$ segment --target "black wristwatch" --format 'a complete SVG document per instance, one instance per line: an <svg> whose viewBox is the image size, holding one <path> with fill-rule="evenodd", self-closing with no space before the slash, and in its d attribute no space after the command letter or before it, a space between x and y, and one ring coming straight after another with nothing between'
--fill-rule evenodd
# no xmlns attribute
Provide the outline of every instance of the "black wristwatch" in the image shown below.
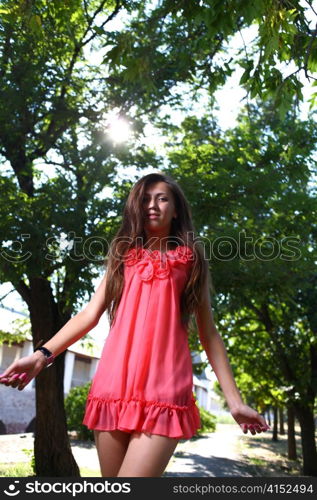
<svg viewBox="0 0 317 500"><path fill-rule="evenodd" d="M47 348L43 347L39 347L35 348L34 352L38 351L38 350L42 352L44 355L46 359L46 368L47 368L53 364L55 357Z"/></svg>

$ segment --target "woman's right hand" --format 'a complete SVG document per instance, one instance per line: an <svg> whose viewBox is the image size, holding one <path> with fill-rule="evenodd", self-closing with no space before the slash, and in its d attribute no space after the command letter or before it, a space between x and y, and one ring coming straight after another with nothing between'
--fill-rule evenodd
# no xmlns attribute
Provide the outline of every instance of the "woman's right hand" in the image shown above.
<svg viewBox="0 0 317 500"><path fill-rule="evenodd" d="M12 363L0 376L0 383L14 388L18 388L18 390L23 390L26 385L35 377L36 377L41 370L46 367L46 359L44 355L39 350L30 355L22 358Z"/></svg>

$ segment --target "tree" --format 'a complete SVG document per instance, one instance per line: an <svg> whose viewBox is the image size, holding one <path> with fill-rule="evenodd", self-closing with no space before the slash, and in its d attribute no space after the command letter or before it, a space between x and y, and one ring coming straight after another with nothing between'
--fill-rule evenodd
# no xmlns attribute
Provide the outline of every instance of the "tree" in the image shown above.
<svg viewBox="0 0 317 500"><path fill-rule="evenodd" d="M140 8L133 12L125 29L114 35L112 48L107 55L111 60L116 70L113 81L115 85L124 81L130 83L121 98L123 102L128 100L130 86L138 82L140 95L150 98L152 104L162 97L162 92L167 96L171 88L176 96L184 92L184 88L176 83L187 83L197 91L202 88L207 89L211 94L231 76L238 66L243 72L240 83L247 91L251 98L273 99L282 116L293 104L295 96L299 102L303 99L302 92L303 80L316 82L315 76L317 59L316 16L312 0L304 2L296 0L287 1L271 0L246 1L236 0L225 1L213 0L205 0L198 2L163 0L159 2L140 2ZM256 28L253 40L246 45L244 38L244 28ZM234 35L239 35L241 50L235 51ZM109 37L105 35L105 44L109 45ZM316 93L312 97L312 104L315 105Z"/></svg>
<svg viewBox="0 0 317 500"><path fill-rule="evenodd" d="M0 139L3 169L1 178L2 208L1 233L2 246L1 281L10 281L25 301L29 309L34 345L42 338L45 342L65 324L84 295L92 291L92 278L97 275L102 253L100 249L91 251L85 245L89 236L102 235L105 240L113 230L110 222L106 225L107 214L117 206L116 198L102 199L96 197L109 182L112 171L112 162L104 163L111 153L104 142L96 143L98 127L93 130L93 138L89 134L90 120L96 119L94 91L87 86L87 74L84 69L83 49L96 35L95 26L98 9L96 2L91 2L89 20L79 2L62 4L58 2L5 2L8 10L4 13L1 31L2 61L0 122L1 134ZM36 379L36 417L35 452L36 474L46 476L74 476L79 474L78 466L72 456L67 433L64 406L63 380L64 356L60 355L53 367L42 372ZM92 139L90 147L78 146L79 121L86 123L86 137ZM104 15L108 4L108 22L115 13L111 2L102 2ZM55 170L55 175L46 175L42 166L47 161ZM82 238L81 257L75 245L75 237ZM62 243L73 246L73 252L62 251ZM19 252L14 252L14 244L22 247ZM48 156L54 146L54 155Z"/></svg>
<svg viewBox="0 0 317 500"><path fill-rule="evenodd" d="M29 309L34 345L42 338L45 342L65 324L87 292L92 293L91 280L96 274L108 241L114 233L119 221L116 215L121 208L129 182L120 187L114 183L117 165L132 164L130 151L118 151L104 139L105 116L113 107L122 115L127 115L133 123L137 134L162 104L177 105L184 90L176 87L181 84L197 91L204 84L211 92L230 75L233 67L229 61L216 62L230 37L253 22L261 22L260 44L271 33L278 37L279 44L263 54L255 76L253 69L244 75L245 85L257 82L256 92L261 85L277 95L281 89L286 96L294 93L300 97L299 84L274 86L268 67L273 59L288 60L285 51L289 50L289 59L309 72L313 68L315 39L305 18L305 11L297 2L289 3L273 1L247 2L212 2L162 1L158 6L149 1L91 0L66 2L35 0L3 0L0 11L0 135L2 214L0 230L2 249L1 282L10 281L26 303ZM63 403L63 354L51 369L43 372L36 380L36 401L37 413L35 447L36 474L45 476L78 475L78 468L72 456L67 436ZM133 160L143 167L153 153L140 150ZM88 57L89 52L103 56L103 61L95 65ZM98 250L88 253L92 235L100 244ZM114 187L114 197L105 198L103 190L107 186ZM123 13L121 29L111 23ZM78 237L83 244L78 256ZM69 251L61 251L65 243ZM287 82L296 81L297 74ZM298 9L293 15L291 7Z"/></svg>
<svg viewBox="0 0 317 500"><path fill-rule="evenodd" d="M197 232L205 244L206 256L210 261L215 292L214 305L218 324L226 342L234 371L245 388L245 374L255 383L251 395L260 404L258 385L263 387L262 396L268 394L267 382L269 381L269 393L275 397L283 392L284 402L293 406L301 427L304 474L316 475L317 456L315 439L314 406L316 396L317 340L315 303L316 299L316 229L314 222L317 210L315 193L316 159L315 161L317 126L313 119L301 123L291 112L282 122L271 105L251 108L239 118L239 124L233 129L226 132L219 131L212 120L206 117L199 120L193 116L185 119L180 130L173 135L169 152L170 165L168 172L182 184L193 208Z"/></svg>

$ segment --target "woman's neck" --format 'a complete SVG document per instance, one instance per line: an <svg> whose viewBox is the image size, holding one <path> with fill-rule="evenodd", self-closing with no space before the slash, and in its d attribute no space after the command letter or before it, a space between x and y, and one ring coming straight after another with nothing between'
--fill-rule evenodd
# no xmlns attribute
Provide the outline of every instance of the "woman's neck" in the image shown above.
<svg viewBox="0 0 317 500"><path fill-rule="evenodd" d="M148 248L151 250L158 250L162 252L166 252L172 248L171 242L168 241L164 238L161 239L156 237L152 237L144 243L144 248Z"/></svg>

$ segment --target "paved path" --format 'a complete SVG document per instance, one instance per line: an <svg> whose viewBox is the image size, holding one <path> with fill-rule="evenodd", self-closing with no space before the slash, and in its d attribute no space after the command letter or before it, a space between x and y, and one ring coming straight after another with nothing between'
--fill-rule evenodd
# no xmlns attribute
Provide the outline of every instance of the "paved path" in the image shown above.
<svg viewBox="0 0 317 500"><path fill-rule="evenodd" d="M215 433L206 434L194 440L179 443L172 458L163 476L172 477L213 477L236 476L252 476L256 475L254 468L247 464L240 451L243 447L243 439L244 435L237 424L217 424L217 429Z"/></svg>
<svg viewBox="0 0 317 500"><path fill-rule="evenodd" d="M243 447L243 434L237 424L217 424L217 429L215 433L208 433L196 439L179 442L175 451L164 473L164 477L195 477L252 476L256 474L252 465L247 464L240 451ZM80 446L72 445L72 450L75 458L79 466L88 467L91 469L99 470L99 462L94 444L90 443L84 444L80 443Z"/></svg>
<svg viewBox="0 0 317 500"><path fill-rule="evenodd" d="M197 439L179 442L177 447L164 473L164 477L200 477L251 476L257 475L252 465L248 465L241 453L244 435L236 424L217 424L217 429L215 433L205 434ZM27 434L5 435L0 436L0 463L13 463L21 461L27 462L31 459L22 449L33 450L33 433L25 433ZM93 471L99 471L99 464L95 445L91 442L80 442L72 441L72 449L75 459L80 467L88 468Z"/></svg>

